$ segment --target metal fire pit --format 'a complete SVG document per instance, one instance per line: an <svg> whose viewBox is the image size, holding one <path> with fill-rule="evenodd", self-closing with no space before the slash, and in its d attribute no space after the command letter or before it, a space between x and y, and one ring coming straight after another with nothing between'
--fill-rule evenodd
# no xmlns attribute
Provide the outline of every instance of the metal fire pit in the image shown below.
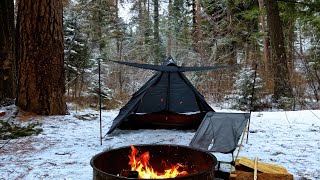
<svg viewBox="0 0 320 180"><path fill-rule="evenodd" d="M172 178L168 178L166 179L189 180L214 180L214 170L217 163L216 157L209 153L204 151L199 150L185 146L171 145L134 145L140 152L144 152L149 151L150 155L150 161L149 161L153 168L159 172L163 172L163 166L160 164L163 160L170 164L182 163L183 165L187 165L188 169L186 169L189 175ZM132 168L128 165L129 159L128 157L132 149L128 146L129 147L124 147L105 151L96 155L92 158L90 163L93 168L93 180L112 180L129 179L133 179L128 177L119 176L120 172L124 170L129 170Z"/></svg>

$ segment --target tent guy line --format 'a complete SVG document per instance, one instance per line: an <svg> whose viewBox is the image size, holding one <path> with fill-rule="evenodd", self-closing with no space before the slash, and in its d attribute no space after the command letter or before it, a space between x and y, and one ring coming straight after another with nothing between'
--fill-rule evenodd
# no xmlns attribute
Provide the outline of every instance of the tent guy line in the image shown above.
<svg viewBox="0 0 320 180"><path fill-rule="evenodd" d="M121 61L107 60L109 61L125 65L139 68L143 69L147 69L151 70L167 72L179 72L198 71L214 70L223 69L232 69L241 67L239 66L210 66L192 67L188 67L173 65L175 66L171 65L168 66L166 63L171 63L176 64L172 61L167 61L160 65L145 64L128 62Z"/></svg>

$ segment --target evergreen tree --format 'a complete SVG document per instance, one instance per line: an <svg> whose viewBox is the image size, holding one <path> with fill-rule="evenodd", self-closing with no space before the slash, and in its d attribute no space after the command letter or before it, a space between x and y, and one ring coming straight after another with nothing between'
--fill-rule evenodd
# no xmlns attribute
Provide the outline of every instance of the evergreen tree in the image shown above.
<svg viewBox="0 0 320 180"><path fill-rule="evenodd" d="M14 15L14 0L0 0L0 25L1 23L0 30L0 105L5 98L13 98L17 95L15 93L16 83L16 77L15 48L14 42L15 38Z"/></svg>
<svg viewBox="0 0 320 180"><path fill-rule="evenodd" d="M233 100L233 108L241 110L254 110L252 111L260 110L264 108L265 108L265 101L263 104L263 98L262 93L263 83L258 73L256 75L256 79L254 79L255 77L255 70L247 67L240 69L234 85L235 90L233 96L231 96ZM252 105L251 103L252 100Z"/></svg>
<svg viewBox="0 0 320 180"><path fill-rule="evenodd" d="M153 41L154 59L154 64L159 64L162 62L164 53L163 55L161 52L161 43L159 27L160 19L159 11L160 3L159 5L159 0L153 0L153 10L154 8L153 15Z"/></svg>
<svg viewBox="0 0 320 180"><path fill-rule="evenodd" d="M18 62L18 94L16 103L21 109L43 115L50 115L65 114L67 109L64 97L65 89L64 83L65 83L64 63L63 52L63 11L62 0L49 1L41 0L37 1L25 0L20 0L18 3L17 28ZM34 11L34 9L38 9L38 11Z"/></svg>
<svg viewBox="0 0 320 180"><path fill-rule="evenodd" d="M289 72L287 64L287 59L284 42L283 30L281 21L280 16L280 12L278 6L278 2L274 0L266 0L265 5L266 3L267 19L269 30L273 63L273 68L274 90L274 101L279 104L279 107L283 108L287 106L288 108L288 102L290 105L291 98L293 98L293 91L291 86L291 82L289 76Z"/></svg>
<svg viewBox="0 0 320 180"><path fill-rule="evenodd" d="M266 26L266 5L276 1L220 0L171 0L167 1L151 0L120 1L98 0L89 1L85 0L76 1L77 27L70 21L67 26L71 29L79 29L79 36L75 36L72 31L65 30L66 36L74 36L77 42L86 42L87 46L83 47L66 43L66 58L70 66L69 70L70 74L77 65L73 59L79 59L76 54L70 52L86 52L87 47L91 59L95 62L89 69L96 73L97 65L96 61L99 56L105 59L130 61L142 63L161 63L167 49L167 56L171 55L179 65L191 66L206 65L229 65L240 64L248 67L256 63L260 64L258 71L264 82L263 94L271 94L275 92L275 97L281 98L288 95L279 93L279 81L274 83L278 85L275 89L273 78L279 80L284 74L288 74L281 80L289 83L294 78L298 79L304 76L315 95L318 85L317 52L317 44L315 40L318 36L314 36L317 31L317 22L319 2L315 1L304 2L300 1L277 1L279 8L279 16L282 21L271 28L270 23ZM139 78L136 71L102 60L102 72L105 85L121 95L133 91L143 83L148 73L144 73L143 78ZM219 72L189 73L188 75L204 95L222 98L233 90L234 77L237 71L224 70ZM300 39L296 38L301 36L302 40L313 40L313 45L298 53L297 43ZM275 66L271 69L271 53L269 56L269 37L273 37L273 43L271 43L273 58L280 57L281 67ZM130 5L130 19L125 24L120 17L121 6L127 6ZM283 34L283 42L281 46L281 57L275 49L276 45L275 39L279 40L282 38L274 38L274 32ZM284 66L288 65L288 73L283 73L277 76L273 69L277 72L287 72L280 70ZM305 64L305 72L297 70L301 64ZM299 83L295 82L293 86L295 91L303 82ZM132 82L138 80L142 81L137 83L131 88ZM281 26L282 30L275 30L272 28ZM282 60L282 54L286 56L286 61ZM301 34L297 30L301 26ZM71 51L70 47L74 47Z"/></svg>
<svg viewBox="0 0 320 180"><path fill-rule="evenodd" d="M65 67L68 92L69 94L69 88L71 84L74 86L73 91L75 96L80 93L84 82L82 81L79 82L78 79L82 79L84 75L85 70L92 66L88 44L88 38L84 33L80 32L81 28L79 20L79 15L74 11L70 11L65 10L64 17L64 53L65 63L64 67Z"/></svg>
<svg viewBox="0 0 320 180"><path fill-rule="evenodd" d="M309 87L309 88L313 95L315 100L318 102L320 101L320 50L320 45L319 41L320 37L320 17L318 17L318 20L319 26L309 26L310 40L310 44L309 42L310 47L307 51L306 53L307 55L304 64L304 71L306 74L305 76L307 80Z"/></svg>

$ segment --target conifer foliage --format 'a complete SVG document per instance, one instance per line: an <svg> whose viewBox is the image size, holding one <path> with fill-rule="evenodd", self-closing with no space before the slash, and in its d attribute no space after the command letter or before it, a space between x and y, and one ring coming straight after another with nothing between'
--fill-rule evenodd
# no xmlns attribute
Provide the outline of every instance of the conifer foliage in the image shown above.
<svg viewBox="0 0 320 180"><path fill-rule="evenodd" d="M255 70L247 67L243 67L238 73L238 77L237 75L234 86L235 91L233 95L234 96L231 96L233 108L242 110L247 111L251 110L253 111L260 110L264 108L263 105L263 99L264 101L262 92L261 94L264 85L261 78L260 78L259 74L254 75L256 74Z"/></svg>
<svg viewBox="0 0 320 180"><path fill-rule="evenodd" d="M124 103L151 76L153 72L134 69L113 63L109 60L127 61L141 63L160 64L167 56L171 56L178 65L186 66L221 65L237 65L247 68L240 69L185 73L206 99L216 102L221 102L227 97L236 97L236 106L240 109L248 109L248 102L252 99L249 92L253 65L258 64L257 93L253 108L272 107L287 109L307 108L320 102L320 63L319 59L320 17L320 1L272 0L249 1L245 0L141 0L74 0L40 1L23 0L17 1L17 18L14 22L14 15L11 0L1 0L0 9L11 9L3 12L0 20L4 26L0 28L0 75L0 94L1 98L14 97L13 89L17 86L17 95L16 104L23 109L41 114L62 114L66 113L65 96L72 99L91 98L95 99L102 94L106 99ZM98 89L99 63L101 72L101 93ZM8 30L14 28L13 23L17 21L15 34ZM12 87L12 92L4 90L5 87ZM13 39L17 40L15 46Z"/></svg>
<svg viewBox="0 0 320 180"><path fill-rule="evenodd" d="M103 87L109 88L108 92L115 98L126 98L143 84L150 74L142 71L116 65L104 60L116 60L143 63L159 63L167 56L171 56L177 61L178 65L192 66L207 65L234 65L239 64L248 69L238 70L187 74L199 90L209 99L220 102L225 96L237 94L237 103L239 109L246 109L250 100L250 92L243 87L249 87L252 68L252 64L258 64L257 93L253 109L272 106L271 99L278 108L293 109L298 102L303 107L303 96L312 96L318 100L318 77L316 52L317 46L312 29L316 29L316 21L319 15L315 11L319 6L318 2L302 3L294 1L244 1L218 0L189 0L185 1L175 0L166 1L158 0L113 1L103 0L95 0L91 1L79 0L73 5L76 7L74 12L81 16L82 21L77 28L70 28L84 32L89 50L89 57L95 62L98 57L102 57ZM303 42L313 38L314 45L301 53L295 44L299 43L299 35ZM299 27L292 25L301 23L302 32L297 34ZM95 70L98 64L92 63L91 70ZM277 6L277 15L273 10ZM307 77L307 81L302 81L303 77ZM308 10L305 8L314 6ZM306 87L303 91L301 87Z"/></svg>

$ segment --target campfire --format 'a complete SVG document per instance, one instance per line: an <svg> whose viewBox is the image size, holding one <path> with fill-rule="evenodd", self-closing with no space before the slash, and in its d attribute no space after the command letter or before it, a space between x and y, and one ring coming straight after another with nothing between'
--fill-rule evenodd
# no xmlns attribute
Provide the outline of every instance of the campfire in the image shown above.
<svg viewBox="0 0 320 180"><path fill-rule="evenodd" d="M216 158L211 154L207 152L184 146L172 145L138 145L109 150L96 155L91 160L91 165L93 168L93 180L106 180L104 179L112 180L130 179L134 178L139 179L177 179L181 180L202 179L206 180L214 178L214 169L217 164Z"/></svg>
<svg viewBox="0 0 320 180"><path fill-rule="evenodd" d="M170 168L165 168L163 173L158 172L153 169L149 162L150 158L150 155L148 151L143 153L138 157L136 157L138 153L138 151L132 144L131 149L131 155L130 153L129 158L130 160L129 165L131 165L131 171L137 171L138 173L138 177L142 179L159 179L170 178L174 178L178 176L183 176L188 174L187 171L179 171L180 168L184 168L185 166L180 163L173 165L172 164ZM161 165L162 163L165 167L166 164L164 160L163 159Z"/></svg>

